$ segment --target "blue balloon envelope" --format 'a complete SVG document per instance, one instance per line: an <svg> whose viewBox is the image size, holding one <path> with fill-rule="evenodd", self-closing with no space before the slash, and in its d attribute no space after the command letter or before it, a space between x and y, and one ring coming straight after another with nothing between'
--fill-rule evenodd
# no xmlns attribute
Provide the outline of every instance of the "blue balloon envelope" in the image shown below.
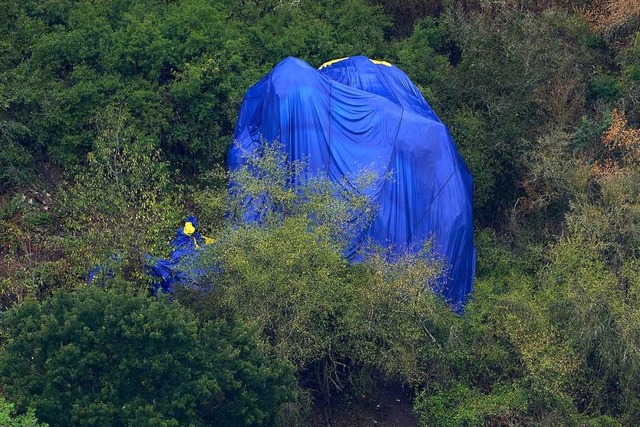
<svg viewBox="0 0 640 427"><path fill-rule="evenodd" d="M228 165L231 170L239 169L245 162L246 153L257 153L264 142L279 140L291 161L304 161L307 166L307 174L327 177L333 182L347 185L365 171L379 178L366 190L376 202L377 211L364 230L358 230L355 240L344 252L348 259L357 260L359 248L369 241L388 249L391 257L398 254L420 251L431 239L434 252L444 258L445 276L436 290L459 312L473 289L476 257L473 240L472 177L446 128L405 73L390 64L358 56L330 62L316 70L305 62L291 57L282 61L268 74L248 90L243 101L234 135L235 142L228 154Z"/></svg>

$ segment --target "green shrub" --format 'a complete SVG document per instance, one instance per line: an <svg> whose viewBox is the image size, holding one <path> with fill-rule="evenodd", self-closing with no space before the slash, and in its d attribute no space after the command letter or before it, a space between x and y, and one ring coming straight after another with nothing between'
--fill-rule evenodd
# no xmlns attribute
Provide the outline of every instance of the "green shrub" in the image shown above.
<svg viewBox="0 0 640 427"><path fill-rule="evenodd" d="M595 100L601 99L603 100L610 101L614 100L619 96L620 90L620 81L613 76L607 75L598 75L590 82L589 89L589 95Z"/></svg>
<svg viewBox="0 0 640 427"><path fill-rule="evenodd" d="M442 267L426 247L422 253L402 256L390 263L383 252L370 248L359 265L350 265L342 255L344 244L350 241L351 234L345 230L344 223L366 226L373 204L365 195L350 191L321 177L304 181L299 173L305 168L303 164L288 164L278 144L267 145L262 156L251 156L247 166L232 174L234 186L230 198L230 221L218 233L214 243L202 249L199 259L202 268L213 272L206 284L213 284L216 303L204 310L216 311L218 315L231 315L243 323L257 325L263 340L280 359L290 361L297 369L301 379L321 390L327 398L349 388L349 384L373 382L390 379L415 385L438 370L433 362L440 357L451 337L451 328L458 319L431 289L441 275ZM260 223L242 224L249 200L255 201L250 210L260 215ZM300 185L294 189L290 183L297 178ZM363 186L374 179L365 175Z"/></svg>
<svg viewBox="0 0 640 427"><path fill-rule="evenodd" d="M452 427L456 426L481 427L493 422L499 425L522 425L532 421L522 417L521 413L526 411L530 392L518 386L499 387L490 394L483 394L476 389L471 389L458 382L454 387L445 391L439 390L423 391L417 395L414 405L414 410L418 414L421 426L435 426Z"/></svg>
<svg viewBox="0 0 640 427"><path fill-rule="evenodd" d="M458 426L509 425L573 426L592 425L635 425L637 418L637 399L634 394L639 368L637 355L630 346L638 333L636 304L638 276L635 265L628 264L625 272L627 295L616 283L616 277L598 254L598 245L576 237L565 239L539 253L538 247L516 253L484 230L477 235L479 271L473 300L467 305L455 350L450 350L441 367L446 373L421 384L414 406L422 425Z"/></svg>
<svg viewBox="0 0 640 427"><path fill-rule="evenodd" d="M39 423L35 416L33 409L28 410L26 414L18 415L15 414L15 405L7 401L4 397L0 396L0 425L4 427L48 427L47 423Z"/></svg>
<svg viewBox="0 0 640 427"><path fill-rule="evenodd" d="M0 134L0 144L2 148L0 150L0 194L18 186L27 184L34 175L32 171L33 166L33 160L31 154L16 142L3 138ZM0 127L4 124L0 123Z"/></svg>
<svg viewBox="0 0 640 427"><path fill-rule="evenodd" d="M89 268L102 263L116 253L121 262L120 268L128 278L143 282L146 278L143 273L142 262L145 253L159 254L167 250L166 239L173 233L183 214L183 200L169 170L168 163L162 159L161 153L149 139L139 138L132 124L132 117L118 106L109 106L101 115L99 123L99 136L95 142L94 150L88 154L88 166L77 174L74 183L60 192L59 214L67 235L64 240L66 257L74 267L77 277L84 279Z"/></svg>
<svg viewBox="0 0 640 427"><path fill-rule="evenodd" d="M22 410L33 406L38 417L54 426L119 425L179 426L184 425L243 425L269 424L282 404L293 397L292 371L283 364L269 362L254 343L250 329L231 327L221 323L209 323L201 326L188 311L176 303L131 295L122 289L109 291L88 288L74 293L60 293L42 302L28 301L3 314L2 325L7 340L0 358L0 377L9 397Z"/></svg>

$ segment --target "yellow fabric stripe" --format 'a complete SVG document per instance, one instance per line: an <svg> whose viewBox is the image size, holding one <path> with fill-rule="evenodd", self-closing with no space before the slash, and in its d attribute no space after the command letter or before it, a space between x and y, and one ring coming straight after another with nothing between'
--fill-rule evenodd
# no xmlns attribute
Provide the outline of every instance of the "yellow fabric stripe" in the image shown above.
<svg viewBox="0 0 640 427"><path fill-rule="evenodd" d="M323 68L331 65L338 62L348 59L350 57L343 57L345 58L341 58L328 61L322 64L318 69L322 69Z"/></svg>
<svg viewBox="0 0 640 427"><path fill-rule="evenodd" d="M371 62L375 64L388 66L392 66L392 64L388 62L379 60L376 60L370 59Z"/></svg>
<svg viewBox="0 0 640 427"><path fill-rule="evenodd" d="M319 70L323 68L331 65L338 62L348 59L350 57L343 57L345 58L341 58L328 61L322 64L318 69ZM386 61L370 59L371 62L378 65L392 66L392 64Z"/></svg>

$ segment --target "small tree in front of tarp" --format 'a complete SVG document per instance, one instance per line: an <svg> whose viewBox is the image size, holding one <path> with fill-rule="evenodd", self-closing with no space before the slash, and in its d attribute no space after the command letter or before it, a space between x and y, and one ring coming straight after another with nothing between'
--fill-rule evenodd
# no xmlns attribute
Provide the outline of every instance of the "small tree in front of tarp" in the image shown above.
<svg viewBox="0 0 640 427"><path fill-rule="evenodd" d="M229 172L229 189L226 219L231 227L241 227L246 224L254 224L263 227L272 227L282 225L287 217L306 217L309 221L309 231L322 232L346 252L356 252L352 242L368 228L378 207L375 198L371 193L372 186L376 181L388 179L388 176L379 176L366 167L362 167L358 176L346 176L334 182L326 175L313 175L309 173L309 164L304 160L291 160L282 143L278 140L272 141L261 139L261 145L257 151L249 151L236 144L236 148L242 153L243 166ZM362 249L367 244L361 244L357 249Z"/></svg>
<svg viewBox="0 0 640 427"><path fill-rule="evenodd" d="M374 197L367 191L369 183L378 177L366 171L361 175L368 180L352 179L350 187L330 180L328 176L308 176L304 161L290 160L281 142L265 142L259 151L247 152L244 164L229 174L227 222L216 236L216 241L198 252L197 264L210 273L205 276L214 289L210 293L178 294L181 303L188 299L205 318L229 317L240 323L256 326L265 346L278 358L294 364L303 387L317 389L327 402L349 390L361 395L370 395L378 381L388 380L417 385L431 372L423 366L440 366L443 349L455 335L452 331L459 320L432 290L443 270L442 263L432 255L428 246L417 254L405 253L389 261L386 247L380 248L371 243L361 249L361 263L350 264L344 256L345 247L353 240L353 234L369 223L376 206Z"/></svg>
<svg viewBox="0 0 640 427"><path fill-rule="evenodd" d="M211 242L211 239L202 235L197 231L198 223L197 218L191 215L185 218L185 224L176 231L176 235L170 244L173 249L169 259L163 259L157 258L149 254L145 256L146 261L145 266L147 272L153 279L152 286L152 290L155 296L159 291L165 293L173 293L176 284L186 286L190 283L194 283L203 273L202 269L195 266L194 262L198 255L198 251L202 246Z"/></svg>

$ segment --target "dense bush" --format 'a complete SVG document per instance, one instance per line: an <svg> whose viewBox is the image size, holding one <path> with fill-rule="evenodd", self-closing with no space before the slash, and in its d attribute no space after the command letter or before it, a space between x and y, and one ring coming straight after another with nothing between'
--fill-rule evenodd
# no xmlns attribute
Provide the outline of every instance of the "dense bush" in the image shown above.
<svg viewBox="0 0 640 427"><path fill-rule="evenodd" d="M480 2L487 9L469 12L453 7L438 20L427 18L417 24L411 37L399 42L396 50L401 64L425 91L430 102L435 101L436 110L451 129L462 154L474 176L476 214L483 223L503 219L495 214L512 205L521 194L518 185L528 170L521 160L535 145L536 139L550 129L564 130L577 122L584 107L586 86L590 79L590 70L595 60L588 44L590 36L585 22L563 10L549 9L540 14L512 7L507 3Z"/></svg>
<svg viewBox="0 0 640 427"><path fill-rule="evenodd" d="M142 279L142 262L144 253L159 253L166 248L166 240L172 233L183 214L183 199L179 187L175 183L167 162L150 140L139 137L131 123L133 119L119 106L110 106L101 113L98 125L98 135L93 148L88 154L88 164L75 178L76 184L59 192L60 202L59 213L64 230L69 233L65 240L66 258L74 260L73 264L83 267L74 273L84 275L89 268L115 257L120 260L119 266L126 274L127 278Z"/></svg>
<svg viewBox="0 0 640 427"><path fill-rule="evenodd" d="M43 2L31 1L3 4L0 19L2 43L0 73L0 125L11 124L15 152L21 147L28 154L21 162L28 162L29 154L48 157L68 167L81 164L87 152L92 149L96 134L93 123L106 106L118 104L132 117L137 137L163 148L171 161L186 172L202 171L223 161L243 93L268 70L286 56L299 56L317 66L328 60L358 53L382 57L385 48L384 34L389 25L380 9L371 7L363 0L333 1L318 4L314 1L212 2L206 0L156 1L83 2L64 0ZM11 152L5 152L0 161L15 161Z"/></svg>
<svg viewBox="0 0 640 427"><path fill-rule="evenodd" d="M322 177L305 180L302 174L304 163L289 164L279 144L267 144L263 153L249 157L247 165L231 175L233 190L230 197L230 223L218 233L214 243L204 248L199 258L204 268L216 267L209 280L215 290L216 306L208 309L231 313L242 322L257 325L263 339L279 358L294 363L303 380L311 383L328 397L335 392L347 389L349 384L387 379L416 384L430 376L430 363L438 358L450 339L449 331L457 319L431 289L441 275L441 266L428 250L416 255L406 255L391 262L373 248L363 254L364 263L352 267L340 254L351 236L345 234L345 223L365 225L373 202L355 190L348 191ZM260 223L243 224L247 211L259 216ZM298 182L298 187L291 187L292 180Z"/></svg>
<svg viewBox="0 0 640 427"><path fill-rule="evenodd" d="M637 354L631 348L637 330L634 326L636 310L628 295L617 287L615 275L595 255L592 246L586 242L569 239L550 249L543 260L531 252L527 262L491 244L491 236L483 236L479 251L487 269L477 283L474 301L468 305L465 315L466 319L456 351L450 354L450 375L437 382L425 383L414 404L422 425L525 425L610 426L633 425L637 422L638 412L636 396L637 378ZM537 271L536 265L542 262L547 265Z"/></svg>
<svg viewBox="0 0 640 427"><path fill-rule="evenodd" d="M1 319L6 341L0 360L0 377L7 394L19 409L34 408L38 417L54 426L93 425L228 425L269 424L283 403L293 398L292 371L285 364L269 362L254 342L250 330L243 327L236 328L217 323L199 324L188 311L176 303L128 294L124 289L116 291L89 288L71 293L60 293L41 303L29 301L5 313Z"/></svg>

